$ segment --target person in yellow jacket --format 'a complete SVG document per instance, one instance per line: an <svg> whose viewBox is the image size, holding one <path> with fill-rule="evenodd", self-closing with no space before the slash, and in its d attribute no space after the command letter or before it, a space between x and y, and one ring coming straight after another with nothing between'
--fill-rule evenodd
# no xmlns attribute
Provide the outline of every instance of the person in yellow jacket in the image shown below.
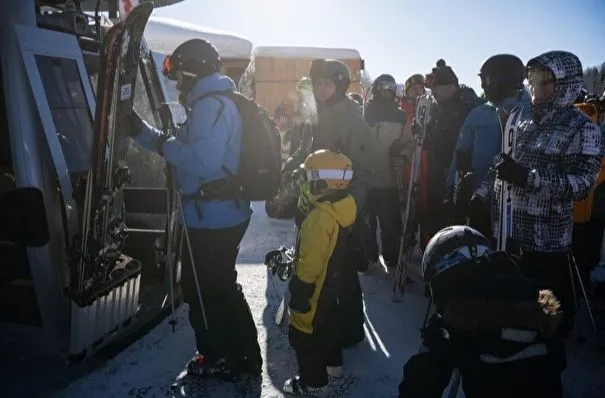
<svg viewBox="0 0 605 398"><path fill-rule="evenodd" d="M342 346L339 340L338 303L348 239L357 214L357 207L354 199L347 191L353 175L353 166L351 160L343 154L326 150L318 150L309 155L302 166L305 180L306 189L301 189L301 195L305 195L305 201L309 206L308 211L301 221L299 230L294 272L289 283L290 297L289 305L290 309L289 341L296 354L299 374L285 382L283 389L285 393L297 395L315 395L326 389L328 384L328 376L339 377L342 370Z"/></svg>

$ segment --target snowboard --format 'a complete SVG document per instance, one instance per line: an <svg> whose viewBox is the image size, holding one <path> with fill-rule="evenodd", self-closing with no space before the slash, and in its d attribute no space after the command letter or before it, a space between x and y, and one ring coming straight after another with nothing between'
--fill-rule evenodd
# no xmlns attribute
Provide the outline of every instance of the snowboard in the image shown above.
<svg viewBox="0 0 605 398"><path fill-rule="evenodd" d="M134 93L144 29L153 9L153 3L144 3L134 8L125 20L111 27L105 36L100 64L96 106L91 168L89 170L84 208L79 259L77 289L79 295L101 285L107 280L121 253L121 249L127 235L127 230L124 222L125 214L122 189L128 182L130 177L129 169L123 160L125 145L124 119L132 109L134 98Z"/></svg>
<svg viewBox="0 0 605 398"><path fill-rule="evenodd" d="M496 180L494 184L500 184L499 190L495 188L494 192L499 192L499 218L496 230L497 244L497 250L502 251L510 251L509 239L512 235L513 211L512 185L506 181ZM523 113L523 108L518 106L508 113L502 108L497 109L502 132L501 137L501 152L505 153L514 158L514 153L515 139L520 121Z"/></svg>
<svg viewBox="0 0 605 398"><path fill-rule="evenodd" d="M416 240L415 205L419 190L419 173L423 143L426 135L426 130L427 126L430 121L432 102L430 95L424 95L418 98L416 113L417 124L421 127L421 132L415 137L416 145L412 157L407 189L407 194L404 193L404 189L399 178L399 193L402 210L401 216L402 220L402 231L399 248L398 261L396 266L392 294L393 301L401 301L404 294L405 294L406 282L409 272L409 265Z"/></svg>

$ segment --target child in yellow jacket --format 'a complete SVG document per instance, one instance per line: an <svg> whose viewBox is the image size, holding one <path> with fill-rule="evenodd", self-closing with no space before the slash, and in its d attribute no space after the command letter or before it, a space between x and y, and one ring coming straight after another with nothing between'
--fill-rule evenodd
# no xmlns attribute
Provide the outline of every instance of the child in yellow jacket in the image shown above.
<svg viewBox="0 0 605 398"><path fill-rule="evenodd" d="M354 198L346 191L353 176L352 161L344 155L327 150L319 150L308 156L302 166L306 180L301 190L301 200L308 204L308 210L300 218L300 224L294 272L289 284L290 296L290 312L289 341L296 354L299 371L298 375L286 381L283 388L284 392L296 395L315 395L325 390L328 384L328 375L339 377L343 359L339 339L337 298L340 290L342 270L347 238L356 216L357 211Z"/></svg>

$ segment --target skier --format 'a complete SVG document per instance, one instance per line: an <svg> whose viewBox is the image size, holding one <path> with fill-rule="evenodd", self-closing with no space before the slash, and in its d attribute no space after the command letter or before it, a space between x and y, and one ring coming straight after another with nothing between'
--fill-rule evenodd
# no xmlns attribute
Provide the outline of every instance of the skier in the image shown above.
<svg viewBox="0 0 605 398"><path fill-rule="evenodd" d="M573 105L582 87L582 64L575 54L563 51L552 51L541 54L527 62L527 77L532 97L531 119L520 124L512 157L503 153L495 159L484 182L470 200L470 215L484 213L487 201L491 201L494 221L499 220L499 193L494 184L496 178L509 182L512 186L513 210L511 239L521 254L519 265L526 276L537 281L540 287L553 290L561 303L563 314L560 335L566 338L573 327L574 297L570 276L573 271L570 262L570 251L573 222L572 216L573 202L586 198L595 184L604 152L604 143L599 127Z"/></svg>
<svg viewBox="0 0 605 398"><path fill-rule="evenodd" d="M189 319L195 335L198 352L188 364L187 371L194 375L211 375L227 380L236 380L241 373L261 374L262 362L255 324L241 287L236 280L235 264L241 240L248 226L252 210L248 200L198 200L199 186L222 182L227 176L222 165L237 172L239 160L242 121L234 102L225 97L201 97L210 92L220 91L235 92L235 85L230 78L220 73L221 61L214 45L202 39L191 39L178 46L170 56L166 76L177 82L181 102L188 110L188 121L175 137L170 138L144 121L133 111L131 119L132 130L138 143L162 156L174 167L179 191L181 191L185 221L191 243L194 263L190 264L189 256L183 255L182 285L185 302L189 304ZM199 293L193 274L194 267L199 283Z"/></svg>
<svg viewBox="0 0 605 398"><path fill-rule="evenodd" d="M370 131L361 114L357 103L349 99L345 93L350 84L350 71L343 62L331 59L319 59L312 62L310 72L318 113L318 122L314 127L310 150L327 149L345 154L352 160L354 167L354 177L348 189L355 200L358 213L364 207L368 188L373 175L372 166L374 151ZM364 339L364 329L363 299L357 270L365 265L363 253L360 245L361 239L361 229L354 225L347 253L347 264L342 275L343 283L339 300L339 317L341 321L342 341L343 347L348 347L356 344ZM302 145L284 166L284 173L292 173L309 153L307 148Z"/></svg>
<svg viewBox="0 0 605 398"><path fill-rule="evenodd" d="M427 129L423 150L426 154L423 158L420 169L420 198L426 198L426 202L421 200L418 205L420 226L423 233L422 243L426 243L431 236L447 224L450 215L444 201L448 199L446 188L447 173L449 168L460 129L468 113L475 107L485 102L477 96L472 89L463 85L459 85L457 76L444 60L440 59L425 80L426 87L430 88L436 103L431 110L431 119Z"/></svg>
<svg viewBox="0 0 605 398"><path fill-rule="evenodd" d="M406 112L408 121L411 122L414 120L416 110L417 98L425 94L425 78L420 74L414 74L407 79L404 84L403 96L400 101L400 107Z"/></svg>
<svg viewBox="0 0 605 398"><path fill-rule="evenodd" d="M556 331L560 320L559 303L551 291L538 289L532 281L524 276L510 256L503 252L491 252L487 238L468 226L452 226L439 231L428 243L422 259L422 277L430 286L431 300L437 312L422 329L422 345L419 353L411 357L404 366L403 379L399 387L399 398L440 398L451 379L453 369L459 369L466 398L491 397L562 397L561 373L566 365L565 348Z"/></svg>
<svg viewBox="0 0 605 398"><path fill-rule="evenodd" d="M508 54L498 54L489 58L482 64L479 75L481 80L481 84L488 102L472 109L466 118L460 130L453 158L449 168L447 183L448 195L447 200L467 204L473 191L477 189L485 177L494 157L501 152L501 140L502 128L497 109L502 109L508 113L517 106L523 106L525 115L528 119L531 107L530 98L524 89L523 82L525 78L525 67L523 63L518 57ZM455 192L456 174L461 177L472 170L473 185L465 199L461 197L459 201L453 197L457 194L464 196L463 192ZM484 217L472 221L474 226L487 236L491 236L490 216L488 212ZM465 210L455 208L454 212L460 216L464 216ZM459 223L464 223L463 219L455 219Z"/></svg>
<svg viewBox="0 0 605 398"><path fill-rule="evenodd" d="M289 284L290 296L289 306L291 310L289 333L289 341L296 354L300 374L286 381L283 388L286 393L300 395L314 395L324 391L328 384L328 376L341 377L343 359L339 333L338 314L339 310L338 299L344 271L348 237L357 213L355 202L347 190L353 175L352 163L345 155L327 150L318 150L308 156L303 165L307 197L310 207L299 228L295 270Z"/></svg>
<svg viewBox="0 0 605 398"><path fill-rule="evenodd" d="M401 223L400 210L405 204L400 202L400 193L398 189L404 187L396 181L402 178L402 174L414 148L414 142L410 128L405 112L400 109L395 101L396 89L396 81L391 75L383 74L376 78L372 85L372 99L367 103L364 114L365 121L370 128L375 143L374 170L374 177L368 193L363 216L367 223L367 228L363 228L365 235L364 242L368 264L367 272L379 264L379 248L376 240L377 222L380 226L382 255L388 267L394 267L397 263L399 238L401 234Z"/></svg>

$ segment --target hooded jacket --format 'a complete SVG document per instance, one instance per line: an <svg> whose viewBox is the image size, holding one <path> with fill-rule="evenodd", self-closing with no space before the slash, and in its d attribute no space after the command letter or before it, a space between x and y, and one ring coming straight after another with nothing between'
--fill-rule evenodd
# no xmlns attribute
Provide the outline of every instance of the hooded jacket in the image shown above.
<svg viewBox="0 0 605 398"><path fill-rule="evenodd" d="M474 175L474 189L478 188L485 177L495 156L501 152L501 140L502 128L496 108L502 108L508 112L518 106L523 107L523 118L528 119L531 115L531 99L527 92L523 91L520 96L506 98L500 102L488 102L472 109L466 118L460 130L452 161L449 168L447 186L452 187L455 182L455 175L460 165L458 163L459 152L466 153L470 162L470 170L464 171L472 171Z"/></svg>
<svg viewBox="0 0 605 398"><path fill-rule="evenodd" d="M249 218L252 212L249 201L236 200L216 201L185 200L185 196L197 194L201 185L228 177L222 166L236 174L238 170L241 147L242 121L235 104L230 99L223 97L219 98L209 97L199 100L206 93L220 91L235 92L235 85L229 77L215 73L199 80L187 95L184 104L188 110L187 123L177 131L176 136L169 139L163 144L164 159L174 167L176 183L183 197L183 203L186 226L194 228L213 229L226 228L241 224ZM156 150L156 143L162 132L145 123L142 131L136 138L139 144L150 150ZM225 104L220 119L215 120L221 106L221 101Z"/></svg>
<svg viewBox="0 0 605 398"><path fill-rule="evenodd" d="M572 215L574 201L582 200L588 196L596 182L605 148L601 132L597 125L573 105L582 88L582 65L575 55L562 51L551 51L543 54L530 61L538 63L550 69L555 77L555 92L548 103L533 105L531 119L520 123L513 151L513 158L529 171L525 187L512 186L513 212L512 237L524 250L542 252L562 252L568 250L571 245L573 220ZM499 194L502 183L495 178L495 164L499 159L499 155L494 161L486 179L477 192L478 196L491 201L494 221L499 222Z"/></svg>
<svg viewBox="0 0 605 398"><path fill-rule="evenodd" d="M396 188L396 176L392 167L389 154L392 146L395 141L399 140L404 148L402 154L410 160L414 145L414 139L404 111L398 108L397 104L393 101L378 101L371 99L367 104L364 113L364 118L370 129L373 140L376 153L372 158L374 175L372 182L371 188Z"/></svg>
<svg viewBox="0 0 605 398"><path fill-rule="evenodd" d="M291 279L289 287L291 296L290 306L293 310L290 319L290 325L301 332L309 334L326 322L329 313L339 294L342 275L342 269L345 265L343 260L346 249L346 241L350 233L349 229L355 221L357 211L355 202L352 196L343 192L336 193L317 200L303 222L298 233L298 245L295 272ZM301 301L308 311L300 313L296 308Z"/></svg>
<svg viewBox="0 0 605 398"><path fill-rule="evenodd" d="M312 141L309 149L308 140L304 139L296 153L285 163L284 172L290 172L299 167L309 153L322 149L327 149L347 155L352 160L354 171L354 176L348 191L353 195L358 209L364 207L367 191L371 184L373 173L372 159L375 153L370 131L359 110L359 105L347 97L343 97L343 99L330 106L318 106L318 123L314 126Z"/></svg>

